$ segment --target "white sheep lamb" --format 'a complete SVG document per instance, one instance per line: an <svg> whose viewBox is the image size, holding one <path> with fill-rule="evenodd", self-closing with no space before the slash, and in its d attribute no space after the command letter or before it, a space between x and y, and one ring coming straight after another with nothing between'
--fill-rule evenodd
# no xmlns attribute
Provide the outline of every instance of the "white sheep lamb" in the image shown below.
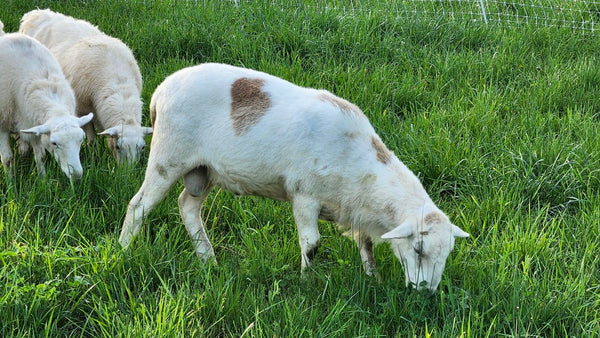
<svg viewBox="0 0 600 338"><path fill-rule="evenodd" d="M140 70L130 49L119 39L108 36L86 21L80 20L47 10L34 10L25 14L21 20L20 31L36 39L49 48L60 64L75 93L77 104L77 111L80 115L90 111L96 113L92 124L85 129L89 143L95 139L94 126L99 130L104 130L99 134L109 136L108 144L119 162L135 162L146 147L144 136L152 132L151 128L141 126L142 112L142 103L141 99L142 81Z"/></svg>
<svg viewBox="0 0 600 338"><path fill-rule="evenodd" d="M40 174L45 175L43 160L46 150L52 153L66 175L75 178L81 177L83 171L79 156L80 147L84 137L84 132L81 127L93 119L92 113L80 118L75 115L75 99L74 94L59 65L48 49L35 40L21 33L4 34L0 28L0 155L2 163L9 171L13 160L13 155L10 144L10 133L20 133L20 150L24 153L32 146L36 163Z"/></svg>
<svg viewBox="0 0 600 338"><path fill-rule="evenodd" d="M335 221L341 228L348 229L357 242L367 275L375 273L373 242L389 242L396 256L404 263L406 283L435 290L440 282L446 259L454 245L454 237L468 237L467 233L451 223L446 215L435 206L418 179L382 142L365 116L358 107L326 91L300 87L281 79L261 72L220 64L205 64L178 71L167 78L154 92L150 106L154 130L145 178L141 187L129 203L119 242L126 249L141 227L143 216L149 213L179 178L183 177L184 188L179 197L180 213L199 257L207 261L214 260L214 253L201 220L201 206L214 185L218 185L240 195L256 195L291 202L299 236L302 270L310 266L319 243L318 219Z"/></svg>

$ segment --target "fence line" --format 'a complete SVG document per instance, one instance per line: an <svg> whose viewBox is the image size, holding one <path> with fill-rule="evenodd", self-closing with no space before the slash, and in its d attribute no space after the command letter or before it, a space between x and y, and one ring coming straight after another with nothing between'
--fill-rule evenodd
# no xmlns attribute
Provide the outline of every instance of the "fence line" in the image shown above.
<svg viewBox="0 0 600 338"><path fill-rule="evenodd" d="M422 17L443 17L453 20L464 20L476 22L516 25L532 25L546 27L565 27L584 32L597 34L600 29L600 2L584 0L527 0L513 1L491 0L315 0L311 1L293 0L272 0L272 4L287 9L297 6L319 10L335 10L347 14L358 12L376 12L395 13L399 16ZM255 0L230 0L241 7L246 3Z"/></svg>

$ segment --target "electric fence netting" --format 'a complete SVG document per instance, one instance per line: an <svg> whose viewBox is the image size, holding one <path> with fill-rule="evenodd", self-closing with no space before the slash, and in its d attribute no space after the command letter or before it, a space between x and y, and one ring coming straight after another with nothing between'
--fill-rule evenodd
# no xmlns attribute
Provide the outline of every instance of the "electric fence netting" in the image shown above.
<svg viewBox="0 0 600 338"><path fill-rule="evenodd" d="M451 20L458 20L484 23L489 24L505 24L510 26L531 25L545 27L557 27L570 28L576 31L596 34L600 29L600 2L581 0L533 0L511 1L481 0L365 0L325 1L273 0L273 5L289 9L297 6L312 7L316 10L335 10L350 15L355 12L382 12L403 17L418 18L438 18L442 17ZM236 4L241 5L250 0L233 0Z"/></svg>

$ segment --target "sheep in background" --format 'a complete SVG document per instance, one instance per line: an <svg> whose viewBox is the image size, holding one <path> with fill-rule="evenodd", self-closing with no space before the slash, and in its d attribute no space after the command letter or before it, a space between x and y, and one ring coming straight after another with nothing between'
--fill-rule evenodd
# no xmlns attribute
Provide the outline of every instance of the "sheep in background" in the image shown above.
<svg viewBox="0 0 600 338"><path fill-rule="evenodd" d="M154 130L145 178L141 187L129 204L119 240L123 248L127 248L139 230L144 216L152 210L177 180L183 177L184 188L179 197L180 213L199 257L206 261L214 260L214 251L206 234L201 217L201 206L214 185L218 185L240 195L256 195L291 202L299 236L302 271L310 266L319 244L318 219L335 221L341 228L348 229L357 243L367 275L375 272L373 243L388 242L405 269L406 283L435 290L440 282L446 259L454 245L455 237L468 237L467 233L451 223L446 215L436 207L415 175L383 144L366 117L358 107L326 91L299 87L284 80L261 72L220 64L204 64L183 69L169 76L154 92L150 105Z"/></svg>
<svg viewBox="0 0 600 338"><path fill-rule="evenodd" d="M7 34L0 32L0 155L2 163L9 172L13 161L13 155L10 144L10 134L20 132L19 150L25 154L31 144L39 174L46 175L43 160L46 150L52 153L66 175L70 177L81 178L83 171L79 156L80 147L85 135L81 127L93 119L93 113L78 118L75 114L75 99L74 94L59 65L48 49L35 40L25 35L17 33Z"/></svg>
<svg viewBox="0 0 600 338"><path fill-rule="evenodd" d="M47 10L34 10L25 14L21 20L20 31L36 39L49 48L60 64L75 93L77 104L77 111L80 115L90 111L96 113L92 123L85 130L90 143L95 139L94 129L103 130L99 135L108 135L108 145L119 162L135 162L146 145L144 136L153 133L151 128L141 126L142 112L141 92L142 88L142 77L136 61L130 49L119 39L108 36L86 21L80 20Z"/></svg>

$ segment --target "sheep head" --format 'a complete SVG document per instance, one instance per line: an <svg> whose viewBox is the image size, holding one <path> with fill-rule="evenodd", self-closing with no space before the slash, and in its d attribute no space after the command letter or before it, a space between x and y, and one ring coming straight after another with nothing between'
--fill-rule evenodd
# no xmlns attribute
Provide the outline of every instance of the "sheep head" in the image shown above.
<svg viewBox="0 0 600 338"><path fill-rule="evenodd" d="M110 136L107 140L109 146L117 160L121 164L125 163L130 164L134 163L139 159L139 155L145 150L146 144L144 137L152 133L152 128L132 125L121 125L117 126L114 126L103 131L99 135Z"/></svg>
<svg viewBox="0 0 600 338"><path fill-rule="evenodd" d="M81 178L83 171L79 155L81 145L85 136L84 132L81 127L92 120L93 114L91 113L82 117L77 117L69 115L60 115L49 119L43 124L19 132L25 135L32 135L40 137L40 142L42 147L52 153L55 159L60 165L63 172L70 178Z"/></svg>
<svg viewBox="0 0 600 338"><path fill-rule="evenodd" d="M421 217L415 217L408 220L394 229L382 235L381 239L388 239L395 254L404 266L407 287L413 285L419 290L426 288L433 292L437 289L440 282L447 258L453 248L455 239L459 237L464 238L470 235L450 222L446 216L440 211L432 211Z"/></svg>

